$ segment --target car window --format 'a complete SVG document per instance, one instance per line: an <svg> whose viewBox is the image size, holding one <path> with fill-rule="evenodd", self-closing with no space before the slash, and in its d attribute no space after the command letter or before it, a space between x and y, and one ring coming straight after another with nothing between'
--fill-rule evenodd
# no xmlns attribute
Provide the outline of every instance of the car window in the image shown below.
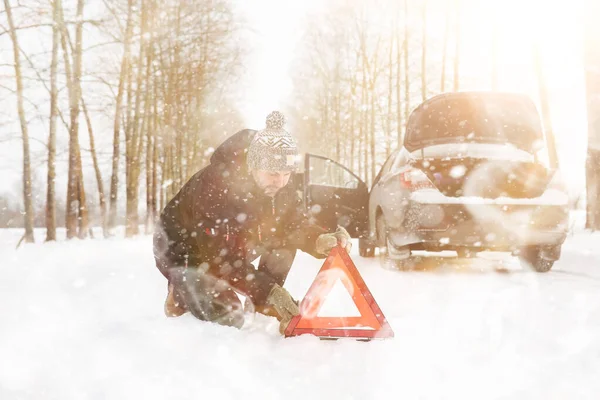
<svg viewBox="0 0 600 400"><path fill-rule="evenodd" d="M380 178L389 172L391 168L398 153L398 150L394 150L390 155L384 163L375 179L372 186L376 185Z"/></svg>
<svg viewBox="0 0 600 400"><path fill-rule="evenodd" d="M400 152L396 158L395 157L394 162L391 167L391 170L396 170L407 163L408 158L405 152Z"/></svg>
<svg viewBox="0 0 600 400"><path fill-rule="evenodd" d="M348 170L342 166L328 159L317 157L310 157L309 166L310 164L309 184L315 185L355 189L359 187L360 180Z"/></svg>
<svg viewBox="0 0 600 400"><path fill-rule="evenodd" d="M391 168L398 154L398 150L395 150L386 161L382 167L382 171L381 169L382 174L385 174L390 171Z"/></svg>

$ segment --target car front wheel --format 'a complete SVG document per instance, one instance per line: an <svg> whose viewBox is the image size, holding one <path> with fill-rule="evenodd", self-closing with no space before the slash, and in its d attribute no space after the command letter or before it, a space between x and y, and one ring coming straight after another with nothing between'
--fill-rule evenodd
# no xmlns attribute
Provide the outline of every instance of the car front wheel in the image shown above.
<svg viewBox="0 0 600 400"><path fill-rule="evenodd" d="M359 256L369 258L374 257L375 253L375 246L366 238L361 237L360 239L359 237Z"/></svg>

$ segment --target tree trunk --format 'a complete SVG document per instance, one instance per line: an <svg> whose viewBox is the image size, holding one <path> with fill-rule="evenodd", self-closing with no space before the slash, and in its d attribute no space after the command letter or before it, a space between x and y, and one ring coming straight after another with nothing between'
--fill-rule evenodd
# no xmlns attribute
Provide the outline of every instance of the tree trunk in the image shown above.
<svg viewBox="0 0 600 400"><path fill-rule="evenodd" d="M449 39L450 27L450 7L447 3L446 8L445 26L443 42L442 55L441 77L440 90L442 93L445 92L446 82L446 75L447 53L448 43Z"/></svg>
<svg viewBox="0 0 600 400"><path fill-rule="evenodd" d="M349 161L351 170L356 173L359 173L357 166L355 168L355 145L356 141L355 126L355 114L354 97L353 93L351 97L350 118L350 127L349 131L350 147Z"/></svg>
<svg viewBox="0 0 600 400"><path fill-rule="evenodd" d="M359 162L356 162L355 152L356 134L355 130L356 120L356 89L358 84L355 72L350 78L350 94L349 98L350 106L349 104L350 116L349 127L350 153L349 155L350 159L350 168L356 173L360 175L358 167Z"/></svg>
<svg viewBox="0 0 600 400"><path fill-rule="evenodd" d="M86 195L84 185L82 164L80 147L78 142L77 147L76 159L78 164L78 170L77 195L79 207L78 212L78 238L82 239L86 238L88 234L89 224L89 215L87 206Z"/></svg>
<svg viewBox="0 0 600 400"><path fill-rule="evenodd" d="M81 99L81 104L84 114L89 134L90 148L97 184L99 196L99 204L101 212L101 224L104 238L108 237L106 206L106 201L103 181L97 157L95 146L95 141L90 117L85 103L83 97Z"/></svg>
<svg viewBox="0 0 600 400"><path fill-rule="evenodd" d="M548 148L550 166L553 168L558 169L559 166L552 125L551 120L550 104L542 66L543 65L541 51L539 46L536 42L533 49L533 53L535 72L538 82L541 110L546 140Z"/></svg>
<svg viewBox="0 0 600 400"><path fill-rule="evenodd" d="M77 126L76 133L77 137L76 150L77 152L76 159L78 163L78 196L79 212L78 216L79 220L79 229L78 236L80 239L87 238L89 226L89 215L84 187L83 172L80 147L78 138L79 132L79 117L80 111L79 102L82 97L81 83L82 63L82 42L83 16L84 0L78 0L77 7L76 22L76 35L74 55L73 59L74 67L74 86L76 98L75 100L76 106Z"/></svg>
<svg viewBox="0 0 600 400"><path fill-rule="evenodd" d="M152 209L153 197L152 187L153 161L153 137L151 129L147 130L146 153L146 209L145 232L147 234L151 233L153 228L153 213Z"/></svg>
<svg viewBox="0 0 600 400"><path fill-rule="evenodd" d="M71 79L67 79L69 88L70 118L69 147L69 165L68 180L67 203L67 238L72 238L77 235L80 239L87 236L87 228L88 224L87 211L83 181L80 150L78 134L79 134L79 122L81 91L80 83L81 75L81 57L83 13L84 0L78 0L77 5L77 16L75 46L72 59L73 64L72 71L73 73ZM66 27L64 24L64 18L61 18L61 24L63 27L63 37L67 39ZM65 45L64 53L68 52Z"/></svg>
<svg viewBox="0 0 600 400"><path fill-rule="evenodd" d="M423 5L422 16L423 21L422 30L422 49L421 72L421 81L422 97L422 101L425 101L427 98L427 63L426 59L427 51L427 0L425 0Z"/></svg>
<svg viewBox="0 0 600 400"><path fill-rule="evenodd" d="M154 215L155 192L153 188L154 172L155 163L154 162L155 136L155 116L151 111L152 106L156 112L156 98L152 105L152 96L153 92L150 90L152 82L152 59L153 55L151 49L152 49L153 37L151 32L150 41L147 48L146 57L146 83L144 107L144 117L147 125L144 133L147 137L146 146L146 208L145 233L149 234L153 231Z"/></svg>
<svg viewBox="0 0 600 400"><path fill-rule="evenodd" d="M80 63L78 72L73 70L77 68L77 43L73 53L73 64L72 66L68 55L69 47L67 43L68 39L68 32L64 20L62 6L59 10L60 20L61 41L63 52L68 93L69 97L70 118L69 131L69 152L66 215L66 230L68 240L78 236L78 227L81 227L80 212L85 205L80 204L81 196L81 172L80 168L81 164L78 136L79 101L80 97L80 93L77 89L78 78L81 74ZM78 16L82 10L83 4L78 3ZM77 33L78 39L79 46L81 41L81 33Z"/></svg>
<svg viewBox="0 0 600 400"><path fill-rule="evenodd" d="M375 82L373 82L370 92L371 96L371 102L370 109L371 107L370 130L369 140L370 144L370 152L371 156L370 159L371 175L369 181L368 179L369 184L374 181L376 174L376 131L375 133L376 125L376 116L375 111L376 107Z"/></svg>
<svg viewBox="0 0 600 400"><path fill-rule="evenodd" d="M50 94L50 116L48 146L48 161L47 184L46 217L46 241L56 241L56 207L55 184L56 171L55 170L56 146L56 122L58 114L58 92L57 77L58 53L60 37L59 29L60 13L59 15L60 0L55 0L53 4L52 51L50 73L50 83L51 87Z"/></svg>
<svg viewBox="0 0 600 400"><path fill-rule="evenodd" d="M138 152L135 181L136 197L136 207L135 212L137 217L137 194L141 172L142 161L144 146L146 152L144 162L146 173L145 179L146 185L146 209L148 210L151 199L151 193L149 189L151 182L151 167L152 143L150 123L152 118L150 114L150 90L146 89L144 103L144 110L142 118L142 126L140 134L140 138L138 148ZM144 224L145 226L145 233L151 233L151 228L148 223L148 219L147 217ZM148 80L149 69L147 66L145 75L146 77L146 88L148 88ZM139 226L139 216L138 219L138 224Z"/></svg>
<svg viewBox="0 0 600 400"><path fill-rule="evenodd" d="M133 31L133 24L132 17L134 0L128 0L128 9L125 38L124 39L124 50L121 65L118 90L116 99L115 114L113 129L113 145L112 168L110 194L110 208L108 218L108 226L111 231L115 228L117 219L118 187L118 179L120 152L120 138L123 98L126 80L129 74L130 56L130 43Z"/></svg>
<svg viewBox="0 0 600 400"><path fill-rule="evenodd" d="M408 6L408 0L405 0L404 5L404 17L405 21L404 42L404 71L405 77L404 81L405 85L405 113L404 117L405 124L408 120L410 109L410 85L409 62L409 39Z"/></svg>
<svg viewBox="0 0 600 400"><path fill-rule="evenodd" d="M156 80L155 81L153 112L153 126L152 130L153 136L153 154L152 177L152 193L153 197L152 208L153 222L157 216L159 211L157 199L158 191L158 177L159 155L158 145L159 139L158 131L159 127L158 104L158 86ZM160 210L162 213L162 197L160 203Z"/></svg>
<svg viewBox="0 0 600 400"><path fill-rule="evenodd" d="M139 234L139 216L138 212L139 190L139 179L141 171L143 152L143 141L148 125L150 98L150 91L146 83L146 95L144 101L144 115L141 114L142 95L142 91L144 80L149 83L149 77L143 78L150 72L150 66L145 66L147 47L147 39L145 39L147 28L147 1L141 0L141 29L140 33L141 39L138 59L139 61L137 70L134 113L130 138L127 144L127 165L129 165L129 173L127 181L127 199L126 203L127 211L127 216L126 237L130 237Z"/></svg>
<svg viewBox="0 0 600 400"><path fill-rule="evenodd" d="M136 82L135 99L133 108L134 112L126 143L126 163L128 172L126 178L126 214L127 218L126 229L126 237L131 237L139 233L138 198L139 180L139 174L141 159L141 155L139 151L139 145L142 141L140 129L140 121L146 120L141 114L142 85L144 74L144 48L145 46L142 40L139 53ZM142 38L144 32L144 28L142 28ZM144 124L142 122L142 130Z"/></svg>
<svg viewBox="0 0 600 400"><path fill-rule="evenodd" d="M167 166L163 155L163 161L161 165L160 183L159 190L159 213L162 213L166 204L166 192L165 188L166 180L166 172Z"/></svg>
<svg viewBox="0 0 600 400"><path fill-rule="evenodd" d="M366 111L366 105L368 100L367 93L368 89L366 79L366 71L364 68L364 62L363 64L362 76L361 99L361 124L360 128L359 149L359 155L363 154L363 159L361 175L366 182L368 179L368 128L367 130L368 123L367 119L368 115Z"/></svg>
<svg viewBox="0 0 600 400"><path fill-rule="evenodd" d="M5 9L7 16L10 36L13 46L13 51L15 75L17 90L17 109L22 133L23 153L23 174L22 178L23 184L23 196L25 213L24 218L25 231L24 240L30 243L34 242L33 222L34 218L33 203L32 198L30 153L28 127L24 107L24 97L19 50L20 48L12 14L12 9L9 0L4 0Z"/></svg>
<svg viewBox="0 0 600 400"><path fill-rule="evenodd" d="M392 114L393 92L393 78L394 72L393 59L394 39L395 37L393 29L390 35L388 65L388 92L386 124L386 146L385 150L386 156L390 154L391 150L392 142Z"/></svg>
<svg viewBox="0 0 600 400"><path fill-rule="evenodd" d="M455 0L456 22L455 48L454 69L454 80L453 85L454 85L453 89L455 92L459 90L460 85L459 84L459 78L460 56L460 20L461 10L460 12L461 3L460 5L461 0Z"/></svg>
<svg viewBox="0 0 600 400"><path fill-rule="evenodd" d="M397 134L397 148L401 147L403 143L402 127L403 127L402 109L401 92L401 86L402 78L401 74L402 56L402 46L400 38L400 7L398 7L398 12L397 19L395 27L396 31L396 98L397 104L396 103Z"/></svg>
<svg viewBox="0 0 600 400"><path fill-rule="evenodd" d="M341 135L342 137L341 128L341 96L340 94L341 88L340 63L339 60L336 64L335 89L334 105L335 109L335 136L336 140L335 149L335 159L337 162L341 162ZM339 53L338 56L339 59Z"/></svg>
<svg viewBox="0 0 600 400"><path fill-rule="evenodd" d="M173 177L175 184L173 187L173 195L175 195L183 185L183 149L182 144L183 136L180 129L181 123L181 115L179 111L181 108L180 97L179 72L177 67L171 69L173 72L175 107L176 112L171 114L174 116L173 126L174 130L176 147L174 156L171 160L173 163ZM181 34L181 4L177 4L176 17L175 38L179 38ZM181 53L180 55L181 48L177 39L174 45L174 54L173 61L175 66L180 65Z"/></svg>
<svg viewBox="0 0 600 400"><path fill-rule="evenodd" d="M496 15L492 15L492 44L491 77L491 87L494 92L498 89L498 23Z"/></svg>
<svg viewBox="0 0 600 400"><path fill-rule="evenodd" d="M72 66L69 57L69 47L67 43L68 33L64 20L62 5L61 3L58 10L60 21L60 35L64 61L68 95L69 99L71 117L70 118L69 133L70 137L69 144L69 162L65 219L66 233L67 238L71 239L77 235L77 230L78 198L77 194L78 182L73 175L76 164L72 142L72 137L73 109L72 102L75 95L73 92L73 79Z"/></svg>
<svg viewBox="0 0 600 400"><path fill-rule="evenodd" d="M132 62L128 71L126 95L126 107L124 119L125 155L125 194L126 198L125 227L125 237L131 237L132 235L130 231L130 215L132 195L130 193L133 168L132 157L132 149L134 146L132 145L133 137L135 134L133 120L134 122L135 92L133 87L134 75L134 63Z"/></svg>
<svg viewBox="0 0 600 400"><path fill-rule="evenodd" d="M600 10L600 3L587 1L585 12L586 17L585 26L585 70L588 123L588 140L586 166L586 228L595 231L600 230L600 55L598 51L600 44L600 31L598 27L596 18Z"/></svg>

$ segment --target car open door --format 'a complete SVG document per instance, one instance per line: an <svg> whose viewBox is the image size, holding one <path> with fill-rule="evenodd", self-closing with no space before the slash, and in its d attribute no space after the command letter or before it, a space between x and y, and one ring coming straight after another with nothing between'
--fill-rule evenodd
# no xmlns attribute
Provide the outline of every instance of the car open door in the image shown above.
<svg viewBox="0 0 600 400"><path fill-rule="evenodd" d="M368 205L369 194L367 185L354 173L340 164L325 157L307 153L305 156L304 187L303 191L305 203L308 211L318 225L333 231L340 225L346 229L354 239L360 237L367 231Z"/></svg>

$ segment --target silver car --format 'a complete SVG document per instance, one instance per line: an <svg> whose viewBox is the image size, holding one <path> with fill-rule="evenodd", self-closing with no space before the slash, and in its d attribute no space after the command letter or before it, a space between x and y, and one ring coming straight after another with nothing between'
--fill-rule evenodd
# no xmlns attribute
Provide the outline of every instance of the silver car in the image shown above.
<svg viewBox="0 0 600 400"><path fill-rule="evenodd" d="M417 250L435 251L454 250L461 256L469 256L481 251L508 251L519 256L523 264L539 272L548 272L560 255L560 250L568 231L568 194L556 164L556 153L545 136L535 104L526 96L508 93L474 92L459 92L438 95L424 102L411 113L407 125L403 146L392 153L382 167L373 184L369 196L367 232L359 240L360 255L373 257L378 246L386 261L398 267L411 267L415 262L411 252Z"/></svg>

